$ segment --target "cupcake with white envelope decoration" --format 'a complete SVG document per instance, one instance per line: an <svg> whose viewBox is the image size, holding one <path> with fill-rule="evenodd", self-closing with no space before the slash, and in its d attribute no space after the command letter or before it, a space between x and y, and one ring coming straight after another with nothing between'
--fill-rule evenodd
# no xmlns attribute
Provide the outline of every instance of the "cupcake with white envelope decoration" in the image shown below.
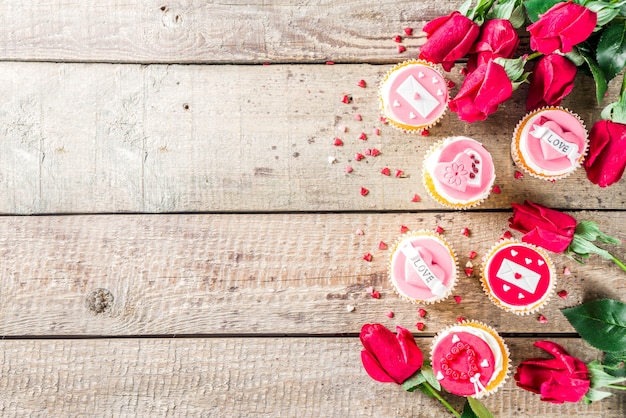
<svg viewBox="0 0 626 418"><path fill-rule="evenodd" d="M406 132L419 132L437 123L446 111L449 98L447 82L442 75L432 64L419 60L409 60L393 67L385 76L380 86L380 102L383 113L391 125Z"/></svg>
<svg viewBox="0 0 626 418"><path fill-rule="evenodd" d="M544 250L531 244L510 240L502 240L492 247L483 260L481 280L485 292L494 303L501 308L519 315L529 314L544 306L553 294L556 284L556 274L554 266L551 260Z"/></svg>

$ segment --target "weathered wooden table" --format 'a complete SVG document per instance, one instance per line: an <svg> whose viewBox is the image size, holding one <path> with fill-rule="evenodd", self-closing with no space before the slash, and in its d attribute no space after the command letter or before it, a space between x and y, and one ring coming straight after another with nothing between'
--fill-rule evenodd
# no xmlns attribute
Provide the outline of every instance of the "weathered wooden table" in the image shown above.
<svg viewBox="0 0 626 418"><path fill-rule="evenodd" d="M378 241L393 242L403 224L412 229L443 227L463 266L471 249L482 255L507 229L511 203L527 198L598 222L607 232L625 240L625 181L604 190L589 184L582 169L556 185L526 177L516 181L508 150L514 125L524 113L524 89L487 121L468 126L449 113L428 137L406 135L380 123L376 87L389 65L417 56L423 23L456 7L453 2L297 0L207 2L192 0L160 1L0 0L0 139L0 252L0 348L0 410L3 416L221 416L340 417L445 416L445 410L433 400L370 379L361 367L358 333L364 323L398 324L413 330L422 349L428 352L432 335L461 316L483 321L500 331L510 346L513 364L540 353L531 343L552 338L588 362L599 354L580 340L558 309L603 296L625 300L626 275L610 263L596 257L583 267L562 256L553 256L560 273L566 265L573 274L560 276L558 288L569 291L567 299L554 298L541 312L549 321L539 324L536 314L521 318L493 307L475 278L463 278L456 291L463 299L459 305L452 298L429 308L423 333L416 331L417 307L397 298L387 281L387 252L378 249ZM444 211L421 186L421 160L426 149L437 139L460 133L481 140L494 156L501 194L494 194L477 209L464 212ZM485 403L498 416L534 417L587 416L617 417L626 415L626 398L616 396L591 405L553 405L515 387L512 379ZM582 77L564 105L579 113L590 126L599 116L591 81ZM402 41L408 51L399 55L392 37L410 25L416 34ZM355 163L353 153L375 147L383 153ZM378 301L366 293L370 285L382 292ZM344 147L331 146L337 134L344 138ZM459 234L463 226L472 230L469 239ZM384 166L393 170L389 178L379 173ZM456 69L450 75L457 84L462 80ZM353 98L348 106L339 100L345 94ZM368 133L367 142L356 139L361 131ZM403 178L392 176L396 168L406 172ZM359 187L368 187L370 195L360 196ZM361 259L369 251L372 263Z"/></svg>

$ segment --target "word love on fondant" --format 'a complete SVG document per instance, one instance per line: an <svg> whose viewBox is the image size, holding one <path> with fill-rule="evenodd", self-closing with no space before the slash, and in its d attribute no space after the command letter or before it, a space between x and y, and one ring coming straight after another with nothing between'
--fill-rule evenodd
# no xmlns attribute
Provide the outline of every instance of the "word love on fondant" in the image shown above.
<svg viewBox="0 0 626 418"><path fill-rule="evenodd" d="M558 153L551 158L544 152L545 159L552 159L566 156L573 164L579 156L578 145L567 141L547 126L541 126L534 124L533 127L534 130L529 134L539 139L550 146L550 148Z"/></svg>
<svg viewBox="0 0 626 418"><path fill-rule="evenodd" d="M442 296L446 291L446 287L443 283L433 272L418 250L409 244L407 244L400 247L401 252L404 254L408 261L420 278L435 296Z"/></svg>

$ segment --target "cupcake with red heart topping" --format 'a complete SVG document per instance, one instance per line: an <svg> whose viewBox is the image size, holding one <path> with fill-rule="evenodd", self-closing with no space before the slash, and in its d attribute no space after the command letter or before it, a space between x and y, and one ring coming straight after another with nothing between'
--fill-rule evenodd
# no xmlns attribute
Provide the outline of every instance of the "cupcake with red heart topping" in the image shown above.
<svg viewBox="0 0 626 418"><path fill-rule="evenodd" d="M445 299L451 294L456 282L458 273L457 258L453 248L438 234L423 230L405 234L390 247L389 272L390 281L400 296L409 301L416 303L433 303Z"/></svg>
<svg viewBox="0 0 626 418"><path fill-rule="evenodd" d="M479 142L473 139L461 136L444 139L436 143L430 148L425 157L423 167L423 180L428 193L438 202L445 206L457 209L465 209L479 204L489 196L495 180L495 170L491 155Z"/></svg>
<svg viewBox="0 0 626 418"><path fill-rule="evenodd" d="M562 107L545 107L529 113L519 122L514 132L511 148L511 155L516 165L529 174L534 177L550 181L561 179L568 176L581 166L586 154L588 146L588 135L585 125L577 115Z"/></svg>
<svg viewBox="0 0 626 418"><path fill-rule="evenodd" d="M490 249L483 259L481 280L484 290L493 303L505 310L520 315L530 314L545 305L554 292L556 284L556 273L553 263L545 251L534 245L510 239L500 241Z"/></svg>
<svg viewBox="0 0 626 418"><path fill-rule="evenodd" d="M380 103L384 115L392 126L407 132L419 132L437 123L446 111L449 98L447 83L440 72L432 64L419 60L409 60L393 67L384 77L380 86Z"/></svg>
<svg viewBox="0 0 626 418"><path fill-rule="evenodd" d="M459 324L449 327L437 334L434 338L431 355L431 362L434 375L444 389L455 395L480 398L495 392L505 381L508 375L510 362L508 349L502 338L490 327L479 322L471 321L465 321Z"/></svg>

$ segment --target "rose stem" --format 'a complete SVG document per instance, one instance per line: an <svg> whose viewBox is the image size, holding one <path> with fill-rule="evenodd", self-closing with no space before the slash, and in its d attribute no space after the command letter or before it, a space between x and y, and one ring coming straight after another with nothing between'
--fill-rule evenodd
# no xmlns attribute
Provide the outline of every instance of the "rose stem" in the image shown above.
<svg viewBox="0 0 626 418"><path fill-rule="evenodd" d="M437 399L458 418L460 418L461 414L456 411L439 393L439 392L432 387L428 382L423 382L424 387Z"/></svg>
<svg viewBox="0 0 626 418"><path fill-rule="evenodd" d="M613 262L619 266L622 270L626 271L626 264L625 264L620 260L611 254L608 255L610 255Z"/></svg>

